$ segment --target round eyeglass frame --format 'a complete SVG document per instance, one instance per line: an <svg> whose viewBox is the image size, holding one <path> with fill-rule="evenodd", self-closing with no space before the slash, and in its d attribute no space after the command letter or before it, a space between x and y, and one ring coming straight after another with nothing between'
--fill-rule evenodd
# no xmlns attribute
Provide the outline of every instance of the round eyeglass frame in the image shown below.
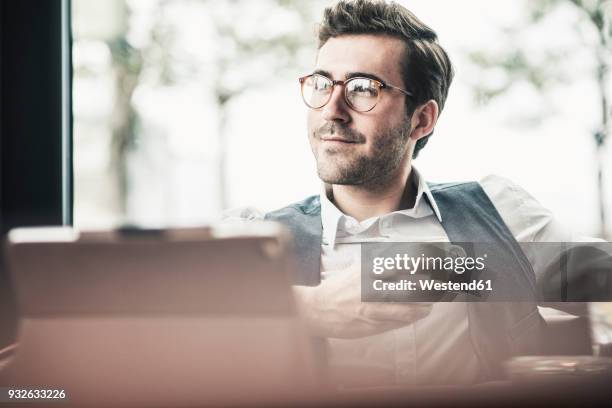
<svg viewBox="0 0 612 408"><path fill-rule="evenodd" d="M383 92L379 92L376 101L371 108L364 110L359 110L355 108L349 100L347 93L347 89L346 84L354 80L360 79L363 80L368 80L377 84L379 91L383 89L394 89L403 93L409 97L413 97L412 93L394 85L391 85L379 80L367 77L352 77L346 80L333 80L321 74L311 74L298 78L300 84L302 99L307 106L312 109L319 109L328 104L331 99L336 85L341 85L344 87L343 96L345 103L354 111L362 113L369 112L375 108L380 101ZM333 85L326 101L318 107L312 106L309 104L304 95L304 86L307 79L315 76L322 78L328 81Z"/></svg>

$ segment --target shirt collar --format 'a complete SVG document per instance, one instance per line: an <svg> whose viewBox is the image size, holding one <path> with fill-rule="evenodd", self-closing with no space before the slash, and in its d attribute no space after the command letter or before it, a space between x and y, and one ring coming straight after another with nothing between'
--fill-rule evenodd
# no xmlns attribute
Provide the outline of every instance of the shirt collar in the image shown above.
<svg viewBox="0 0 612 408"><path fill-rule="evenodd" d="M442 219L440 211L431 191L421 172L419 172L413 165L412 170L414 179L417 183L417 197L415 201L414 209L417 209L424 194L427 198L428 203L431 208L436 216L439 222L442 223Z"/></svg>
<svg viewBox="0 0 612 408"><path fill-rule="evenodd" d="M321 216L323 231L323 238L332 248L335 244L338 227L338 224L341 218L345 216L331 201L328 197L331 197L331 185L322 182L320 194L321 208Z"/></svg>
<svg viewBox="0 0 612 408"><path fill-rule="evenodd" d="M321 216L323 231L323 237L327 244L333 248L335 244L340 220L346 217L332 202L329 197L331 197L331 185L322 182L320 191L321 211ZM428 204L431 211L433 211L439 222L442 222L441 214L427 183L419 171L413 165L411 175L417 186L417 194L414 206L413 208L393 212L415 218L420 218L429 214L419 213L419 209ZM427 198L423 204L423 195Z"/></svg>

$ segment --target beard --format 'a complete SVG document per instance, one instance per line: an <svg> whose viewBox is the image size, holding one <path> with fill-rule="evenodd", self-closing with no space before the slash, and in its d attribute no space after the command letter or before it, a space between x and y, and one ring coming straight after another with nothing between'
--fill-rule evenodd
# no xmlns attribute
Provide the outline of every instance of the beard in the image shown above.
<svg viewBox="0 0 612 408"><path fill-rule="evenodd" d="M328 123L313 132L311 136L313 144L312 148L317 164L318 174L321 180L328 184L347 185L367 185L382 184L394 176L406 154L410 132L410 122L407 120L400 125L394 128L382 130L373 136L373 144L369 152L359 152L358 146L353 147L349 145L344 148L335 149L330 147L323 148L321 139L322 135L337 135L349 141L359 144L364 143L367 139L363 134L337 123Z"/></svg>

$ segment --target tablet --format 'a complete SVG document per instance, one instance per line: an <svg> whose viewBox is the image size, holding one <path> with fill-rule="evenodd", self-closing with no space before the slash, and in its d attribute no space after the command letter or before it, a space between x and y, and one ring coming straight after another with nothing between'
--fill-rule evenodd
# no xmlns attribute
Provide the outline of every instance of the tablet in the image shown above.
<svg viewBox="0 0 612 408"><path fill-rule="evenodd" d="M8 266L14 280L20 317L18 344L9 362L0 373L0 386L55 389L63 390L69 403L80 406L185 406L207 404L220 405L298 400L311 393L316 381L314 355L296 314L289 279L292 262L290 240L278 224L255 222L247 225L212 228L145 230L130 228L110 231L80 232L71 228L18 229L10 232L6 249Z"/></svg>

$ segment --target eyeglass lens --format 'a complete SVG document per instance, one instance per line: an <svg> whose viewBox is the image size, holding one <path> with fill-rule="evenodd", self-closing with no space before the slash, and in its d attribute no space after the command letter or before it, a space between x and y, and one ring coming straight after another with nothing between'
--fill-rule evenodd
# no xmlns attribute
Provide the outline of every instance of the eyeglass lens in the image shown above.
<svg viewBox="0 0 612 408"><path fill-rule="evenodd" d="M380 89L379 84L375 81L365 78L353 78L345 82L344 89L345 100L349 106L357 111L362 112L372 110L378 101ZM305 102L308 106L314 109L320 108L327 104L331 98L333 83L330 79L320 75L315 75L310 76L305 79L302 85L302 95Z"/></svg>

